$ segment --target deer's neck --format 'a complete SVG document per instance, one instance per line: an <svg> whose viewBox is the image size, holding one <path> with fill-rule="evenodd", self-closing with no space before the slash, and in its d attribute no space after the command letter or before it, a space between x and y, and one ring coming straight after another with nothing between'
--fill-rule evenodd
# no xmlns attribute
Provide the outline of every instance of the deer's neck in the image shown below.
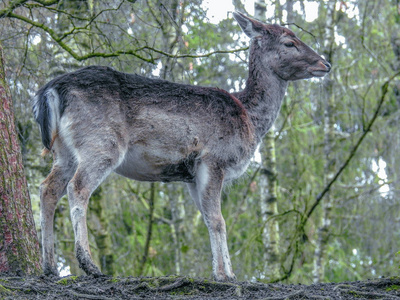
<svg viewBox="0 0 400 300"><path fill-rule="evenodd" d="M264 69L260 63L262 57L257 57L257 49L258 45L254 45L256 42L251 47L249 66L249 76L247 80L245 89L243 91L233 94L238 98L239 98L247 110L254 125L257 137L259 142L272 126L278 115L288 83L280 78L270 69Z"/></svg>

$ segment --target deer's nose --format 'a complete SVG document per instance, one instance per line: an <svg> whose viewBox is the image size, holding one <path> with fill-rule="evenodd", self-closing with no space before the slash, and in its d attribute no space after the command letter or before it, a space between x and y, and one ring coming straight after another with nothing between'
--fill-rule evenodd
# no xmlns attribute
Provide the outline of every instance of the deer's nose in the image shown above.
<svg viewBox="0 0 400 300"><path fill-rule="evenodd" d="M325 61L324 64L327 68L329 72L331 69L331 64Z"/></svg>
<svg viewBox="0 0 400 300"><path fill-rule="evenodd" d="M313 64L315 65L309 67L308 70L312 76L317 77L322 77L329 73L331 69L331 65L326 61L323 59L320 60Z"/></svg>
<svg viewBox="0 0 400 300"><path fill-rule="evenodd" d="M324 65L322 66L326 67L328 73L331 69L331 64L326 61L320 61L320 63L318 64Z"/></svg>

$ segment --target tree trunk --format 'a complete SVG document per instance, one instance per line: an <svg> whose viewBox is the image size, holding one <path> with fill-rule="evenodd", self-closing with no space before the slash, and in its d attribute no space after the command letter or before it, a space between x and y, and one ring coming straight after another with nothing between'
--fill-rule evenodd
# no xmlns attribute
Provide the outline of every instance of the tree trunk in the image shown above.
<svg viewBox="0 0 400 300"><path fill-rule="evenodd" d="M254 9L255 9L254 13L254 17L259 20L264 21L265 21L266 15L266 5L265 0L256 0L254 3Z"/></svg>
<svg viewBox="0 0 400 300"><path fill-rule="evenodd" d="M263 223L264 227L263 232L263 241L265 250L264 257L265 265L264 269L269 280L280 278L280 257L279 246L280 242L279 227L278 221L273 217L278 214L277 193L277 176L275 150L275 131L273 127L264 138L263 150L261 151L262 161L262 170L259 181L260 185L261 209Z"/></svg>
<svg viewBox="0 0 400 300"><path fill-rule="evenodd" d="M324 110L324 152L325 160L324 183L327 184L334 176L336 169L336 162L333 156L334 152L333 149L335 138L335 120L334 116L335 110L335 98L334 94L333 81L329 75L327 75L324 80L325 109ZM333 200L331 196L331 192L328 192L322 205L322 216L320 220L320 225L317 231L317 237L316 246L314 254L314 260L313 279L315 283L323 281L325 272L326 248L330 237L331 217L331 213L333 204ZM335 42L334 31L333 31L335 23L335 11L336 1L330 1L327 5L327 23L325 37L326 35L325 49L324 54L332 64L332 59L333 53L331 45Z"/></svg>
<svg viewBox="0 0 400 300"><path fill-rule="evenodd" d="M328 192L322 205L322 216L320 220L320 225L317 231L317 238L314 259L313 279L315 283L322 282L324 278L325 270L326 248L330 237L331 217L331 213L333 205L333 200L331 196L331 192ZM327 184L333 177L335 173L335 161L332 157L332 150L334 139L334 121L333 114L335 102L333 92L331 79L326 79L327 83L325 84L326 90L326 96L328 98L325 110L325 143L324 148L326 163L325 161L324 183Z"/></svg>
<svg viewBox="0 0 400 300"><path fill-rule="evenodd" d="M171 230L174 252L174 264L175 268L174 272L177 276L181 274L182 257L181 252L181 245L180 241L181 231L181 227L182 215L184 215L183 192L176 183L166 185L168 193L171 211L171 218L169 226L170 226Z"/></svg>
<svg viewBox="0 0 400 300"><path fill-rule="evenodd" d="M163 32L163 37L164 45L163 50L176 55L181 49L183 41L182 36L182 25L184 22L184 14L187 1L171 0L173 1L168 2L168 11L162 11L160 18L163 22L161 27ZM171 219L169 224L171 231L174 253L174 273L178 275L181 274L182 258L181 251L180 238L181 234L180 229L181 212L184 211L183 201L181 201L183 193L182 189L178 189L178 183L170 183L165 186L168 192L168 195L171 214ZM183 61L175 58L168 57L163 63L162 69L160 73L161 78L174 81L178 65L184 66Z"/></svg>
<svg viewBox="0 0 400 300"><path fill-rule="evenodd" d="M153 182L150 185L149 211L149 215L147 235L145 244L144 248L144 252L139 266L138 273L139 276L143 276L145 272L145 266L148 260L149 256L151 239L152 239L152 234L153 230L152 230L154 223L154 210L155 206L156 194L157 184Z"/></svg>
<svg viewBox="0 0 400 300"><path fill-rule="evenodd" d="M264 268L267 279L270 280L276 279L280 277L280 262L279 247L280 241L278 221L272 217L278 215L277 194L277 183L276 179L277 175L275 152L275 131L273 126L265 137L261 147L262 171L259 178L259 186L260 202L263 225L263 233L262 238L265 250L264 255ZM265 0L257 0L255 3L255 18L265 22L266 6Z"/></svg>
<svg viewBox="0 0 400 300"><path fill-rule="evenodd" d="M35 274L41 272L39 244L34 222L28 190L27 183L22 162L22 157L15 126L11 95L5 81L5 73L2 48L0 44L0 174L3 174L0 178L0 273L6 273L12 275Z"/></svg>
<svg viewBox="0 0 400 300"><path fill-rule="evenodd" d="M184 10L186 5L186 1L173 0L168 2L167 9L161 10L160 16L163 41L164 43L163 50L172 54L177 54L182 46L183 42L182 37L182 26L184 18ZM181 62L181 60L171 57L167 57L163 64L161 72L160 77L164 79L168 79L172 81L175 81L174 71Z"/></svg>

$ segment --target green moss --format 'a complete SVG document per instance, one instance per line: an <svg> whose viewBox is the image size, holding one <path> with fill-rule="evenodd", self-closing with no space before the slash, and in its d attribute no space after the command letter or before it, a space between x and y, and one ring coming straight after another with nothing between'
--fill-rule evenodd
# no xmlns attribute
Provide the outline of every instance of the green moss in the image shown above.
<svg viewBox="0 0 400 300"><path fill-rule="evenodd" d="M357 298L361 298L361 297L358 292L354 291L348 291L347 293L352 295L352 296Z"/></svg>
<svg viewBox="0 0 400 300"><path fill-rule="evenodd" d="M77 280L78 276L70 276L68 277L62 278L62 279L56 282L56 284L68 285L68 284Z"/></svg>
<svg viewBox="0 0 400 300"><path fill-rule="evenodd" d="M388 279L393 280L399 280L400 278L399 276L392 276ZM400 267L399 266L399 268L400 268Z"/></svg>
<svg viewBox="0 0 400 300"><path fill-rule="evenodd" d="M115 283L119 282L121 280L118 278L113 277L110 281L110 282Z"/></svg>
<svg viewBox="0 0 400 300"><path fill-rule="evenodd" d="M155 278L143 278L142 277L141 282L147 283L150 288L156 288L160 286L159 280Z"/></svg>
<svg viewBox="0 0 400 300"><path fill-rule="evenodd" d="M182 296L187 294L186 293L182 291L172 291L171 290L170 295L178 296Z"/></svg>
<svg viewBox="0 0 400 300"><path fill-rule="evenodd" d="M400 289L400 286L398 285L391 285L391 286L386 288L386 291L396 291Z"/></svg>
<svg viewBox="0 0 400 300"><path fill-rule="evenodd" d="M13 292L10 290L6 288L2 285L0 285L0 295L4 295L2 296L9 295L13 295Z"/></svg>

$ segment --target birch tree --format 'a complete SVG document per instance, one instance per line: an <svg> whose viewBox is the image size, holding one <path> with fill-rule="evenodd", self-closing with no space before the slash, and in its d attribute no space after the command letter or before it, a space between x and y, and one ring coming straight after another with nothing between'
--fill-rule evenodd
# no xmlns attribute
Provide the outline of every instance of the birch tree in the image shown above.
<svg viewBox="0 0 400 300"><path fill-rule="evenodd" d="M263 226L263 230L262 237L264 245L264 272L268 280L277 280L280 276L280 267L281 263L280 258L280 251L279 247L280 243L279 228L279 224L276 218L278 211L277 175L275 151L275 127L273 126L265 136L260 150L262 169L259 176L259 189L258 193L260 198L260 204ZM266 6L265 0L257 0L255 3L255 18L265 22Z"/></svg>
<svg viewBox="0 0 400 300"><path fill-rule="evenodd" d="M336 168L334 147L335 139L335 115L336 111L335 104L335 99L334 82L331 75L327 75L323 82L324 92L323 96L324 102L324 153L325 157L324 176L324 184L326 185L334 177ZM313 282L320 282L324 280L324 267L326 263L325 254L329 239L331 223L331 216L334 199L331 195L328 191L322 204L322 215L319 221L319 226L317 230L317 237L314 257ZM334 63L334 52L335 42L334 31L336 20L336 0L326 2L326 27L325 36L326 38L323 53L333 65Z"/></svg>

